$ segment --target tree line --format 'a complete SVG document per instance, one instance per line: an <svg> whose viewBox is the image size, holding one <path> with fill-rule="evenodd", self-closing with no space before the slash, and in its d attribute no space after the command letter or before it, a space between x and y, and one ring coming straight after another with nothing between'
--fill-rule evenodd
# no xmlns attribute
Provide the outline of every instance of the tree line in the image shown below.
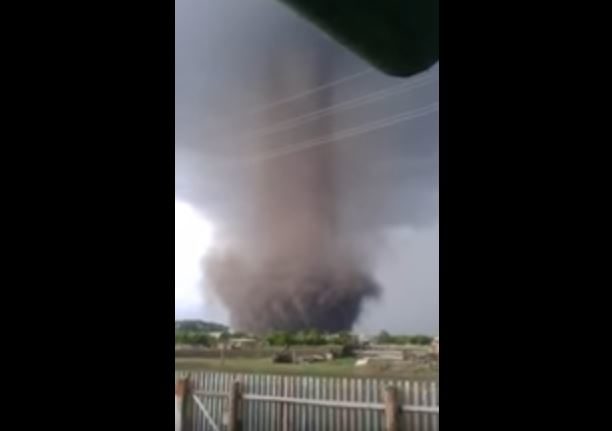
<svg viewBox="0 0 612 431"><path fill-rule="evenodd" d="M292 331L276 331L269 334L265 337L265 341L272 346L281 346L304 345L318 346L325 345L342 345L355 344L357 341L357 337L347 331L331 334L325 334L315 329L310 330L290 332Z"/></svg>
<svg viewBox="0 0 612 431"><path fill-rule="evenodd" d="M433 337L425 335L392 335L385 331L381 331L381 332L376 339L377 342L381 344L392 344L403 345L407 344L418 345L430 345L433 341Z"/></svg>
<svg viewBox="0 0 612 431"><path fill-rule="evenodd" d="M270 346L294 346L299 345L312 346L335 345L347 346L360 344L356 335L348 331L330 334L321 332L315 329L303 331L273 331L261 337L258 337L244 333L231 333L227 330L219 331L204 330L190 325L188 328L176 326L175 331L175 345L184 345L215 346L221 343L225 343L234 338L253 338ZM379 335L371 340L376 343L383 344L406 345L429 345L434 341L432 337L425 335L392 335L386 331L382 331ZM209 332L220 332L219 337L213 337Z"/></svg>

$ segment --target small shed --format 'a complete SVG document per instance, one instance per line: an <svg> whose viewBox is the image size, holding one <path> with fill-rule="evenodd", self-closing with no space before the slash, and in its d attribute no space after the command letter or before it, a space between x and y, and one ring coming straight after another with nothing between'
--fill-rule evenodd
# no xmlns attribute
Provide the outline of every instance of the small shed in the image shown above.
<svg viewBox="0 0 612 431"><path fill-rule="evenodd" d="M250 338L234 338L229 341L230 345L230 348L235 349L249 348L253 348L256 347L257 341L257 340Z"/></svg>

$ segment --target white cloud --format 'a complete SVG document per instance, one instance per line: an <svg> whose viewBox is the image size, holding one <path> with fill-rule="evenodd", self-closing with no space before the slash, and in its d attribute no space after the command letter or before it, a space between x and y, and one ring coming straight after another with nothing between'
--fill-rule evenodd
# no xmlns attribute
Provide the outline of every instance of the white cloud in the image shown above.
<svg viewBox="0 0 612 431"><path fill-rule="evenodd" d="M175 205L175 310L195 310L204 308L204 302L203 291L199 287L202 278L201 263L202 259L213 243L213 227L211 223L195 211L190 205L176 200Z"/></svg>

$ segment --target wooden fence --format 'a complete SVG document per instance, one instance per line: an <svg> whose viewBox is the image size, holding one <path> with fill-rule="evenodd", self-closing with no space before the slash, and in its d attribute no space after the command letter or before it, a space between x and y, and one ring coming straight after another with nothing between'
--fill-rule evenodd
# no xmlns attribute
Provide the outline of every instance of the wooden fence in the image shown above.
<svg viewBox="0 0 612 431"><path fill-rule="evenodd" d="M337 431L438 431L438 420L439 404L437 382L420 382L397 379L345 378L267 375L237 373L203 372L191 374L179 371L175 373L177 404L182 412L182 431Z"/></svg>

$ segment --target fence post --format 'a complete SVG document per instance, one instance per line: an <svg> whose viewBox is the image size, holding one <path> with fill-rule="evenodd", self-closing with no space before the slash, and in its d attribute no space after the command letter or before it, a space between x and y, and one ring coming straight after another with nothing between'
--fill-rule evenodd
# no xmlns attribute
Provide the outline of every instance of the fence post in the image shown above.
<svg viewBox="0 0 612 431"><path fill-rule="evenodd" d="M281 423L282 431L289 431L288 410L288 405L285 401L281 405ZM280 388L281 397L288 397L288 383L287 385L288 377L283 375L281 382L281 390Z"/></svg>
<svg viewBox="0 0 612 431"><path fill-rule="evenodd" d="M240 382L237 380L232 383L230 387L229 399L228 414L228 431L240 431L241 426L240 419L240 413L239 411L241 403L241 393Z"/></svg>
<svg viewBox="0 0 612 431"><path fill-rule="evenodd" d="M398 401L397 391L395 387L390 386L385 389L384 397L385 413L385 431L399 431L399 415L400 407Z"/></svg>
<svg viewBox="0 0 612 431"><path fill-rule="evenodd" d="M189 381L189 377L185 377L187 378L180 379L175 386L175 397L178 398L179 409L180 419L180 431L189 431L188 408L188 403L190 394Z"/></svg>

